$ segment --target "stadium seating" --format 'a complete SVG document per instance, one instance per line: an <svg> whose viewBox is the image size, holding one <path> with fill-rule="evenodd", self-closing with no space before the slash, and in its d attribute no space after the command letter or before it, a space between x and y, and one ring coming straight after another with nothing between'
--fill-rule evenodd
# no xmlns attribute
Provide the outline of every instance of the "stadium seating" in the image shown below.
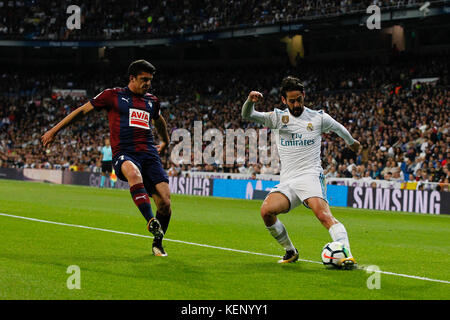
<svg viewBox="0 0 450 320"><path fill-rule="evenodd" d="M194 78L190 72L181 72L168 69L159 71L153 84L153 92L161 99L162 113L167 120L170 135L176 128L185 128L192 131L194 121L202 121L204 133L208 128L217 128L223 132L227 129L261 128L261 126L241 120L240 109L250 90L261 90L266 97L257 110L267 111L282 107L277 86L286 74L300 75L305 82L307 93L306 104L313 109L323 109L347 127L354 137L362 142L363 149L355 156L335 134L324 134L322 146L323 165L327 177L352 177L356 179L370 178L403 181L411 180L449 183L449 124L448 60L444 57L435 56L420 64L413 58L405 58L390 64L390 68L379 68L369 64L341 65L300 65L296 69L265 66L264 72L258 67L199 70ZM0 79L0 166L20 168L42 168L99 171L100 149L103 137L109 136L106 114L97 113L63 131L49 150L42 150L39 137L49 128L71 111L105 88L126 84L126 79L121 78L120 74L103 76L84 77L82 71L76 73L39 73L32 77L19 73L4 73ZM238 173L275 173L261 165L212 165L172 164L170 158L173 143L162 158L166 168L172 176L186 170ZM88 96L77 100L70 97L57 97L52 94L52 88L74 88L87 90ZM411 79L437 75L441 79L434 85L420 83L411 86Z"/></svg>
<svg viewBox="0 0 450 320"><path fill-rule="evenodd" d="M36 1L27 0L13 1L0 0L0 39L81 40L90 40L148 38L166 36L180 35L190 33L215 31L223 29L276 24L286 22L292 22L300 19L342 15L357 12L364 12L369 4L376 4L381 7L402 8L420 5L421 1L413 0L372 1L352 0L329 1L319 0L290 0L276 1L272 0L258 1L251 0L223 1L208 1L204 0L184 1L182 6L178 1L145 1L141 0L117 1L112 0L102 1L86 1L81 6L81 14L82 28L78 30L66 30L67 6L74 4L68 0L55 2L50 0Z"/></svg>

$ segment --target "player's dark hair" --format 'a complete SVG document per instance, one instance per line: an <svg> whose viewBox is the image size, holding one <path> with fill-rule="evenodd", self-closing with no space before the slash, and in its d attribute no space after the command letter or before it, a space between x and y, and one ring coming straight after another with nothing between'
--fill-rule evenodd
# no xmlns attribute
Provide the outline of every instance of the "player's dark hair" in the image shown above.
<svg viewBox="0 0 450 320"><path fill-rule="evenodd" d="M286 92L293 91L299 91L303 93L304 91L304 86L300 79L292 76L286 76L282 81L280 91L282 96L286 98Z"/></svg>
<svg viewBox="0 0 450 320"><path fill-rule="evenodd" d="M145 72L152 74L156 73L156 69L152 64L145 60L136 60L129 65L128 70L128 77L131 75L137 77L140 73Z"/></svg>

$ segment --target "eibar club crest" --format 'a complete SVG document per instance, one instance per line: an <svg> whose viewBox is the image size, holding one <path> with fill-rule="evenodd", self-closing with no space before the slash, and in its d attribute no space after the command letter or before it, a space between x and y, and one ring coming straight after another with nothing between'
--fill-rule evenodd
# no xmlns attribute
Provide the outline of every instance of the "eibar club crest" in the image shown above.
<svg viewBox="0 0 450 320"><path fill-rule="evenodd" d="M307 130L309 131L313 131L314 129L312 123L308 123L307 126Z"/></svg>
<svg viewBox="0 0 450 320"><path fill-rule="evenodd" d="M283 115L281 119L283 124L285 124L289 123L289 116L287 115Z"/></svg>

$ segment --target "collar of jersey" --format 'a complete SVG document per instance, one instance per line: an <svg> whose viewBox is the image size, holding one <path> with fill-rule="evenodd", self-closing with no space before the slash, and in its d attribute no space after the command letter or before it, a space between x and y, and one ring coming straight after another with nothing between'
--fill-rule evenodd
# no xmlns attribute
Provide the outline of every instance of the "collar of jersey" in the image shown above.
<svg viewBox="0 0 450 320"><path fill-rule="evenodd" d="M131 94L132 95L139 97L143 97L146 95L144 94L145 95L140 95L135 93L129 89L128 84L125 88L125 90L126 92Z"/></svg>

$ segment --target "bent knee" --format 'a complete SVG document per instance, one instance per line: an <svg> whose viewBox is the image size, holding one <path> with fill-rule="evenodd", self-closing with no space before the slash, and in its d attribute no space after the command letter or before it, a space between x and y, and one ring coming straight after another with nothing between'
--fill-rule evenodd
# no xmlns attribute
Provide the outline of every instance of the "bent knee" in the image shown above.
<svg viewBox="0 0 450 320"><path fill-rule="evenodd" d="M170 198L163 198L158 204L158 210L169 213L171 209L171 203Z"/></svg>
<svg viewBox="0 0 450 320"><path fill-rule="evenodd" d="M269 206L263 205L261 208L260 213L262 218L268 217L270 216L274 216L280 213L281 212L276 212L278 211L274 208Z"/></svg>

